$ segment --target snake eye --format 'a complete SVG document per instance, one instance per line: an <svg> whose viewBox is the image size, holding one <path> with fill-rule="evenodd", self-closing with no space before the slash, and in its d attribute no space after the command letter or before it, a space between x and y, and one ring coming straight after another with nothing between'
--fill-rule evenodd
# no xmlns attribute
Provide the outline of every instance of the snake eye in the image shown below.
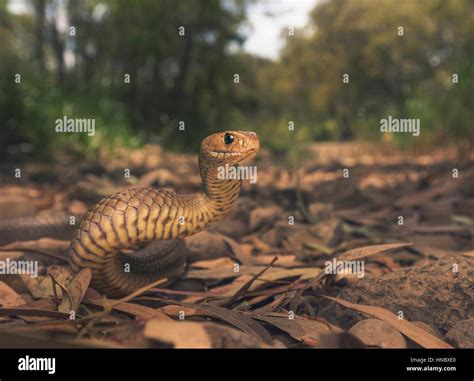
<svg viewBox="0 0 474 381"><path fill-rule="evenodd" d="M224 137L224 140L225 144L229 144L233 143L234 139L234 136L232 134L226 133Z"/></svg>

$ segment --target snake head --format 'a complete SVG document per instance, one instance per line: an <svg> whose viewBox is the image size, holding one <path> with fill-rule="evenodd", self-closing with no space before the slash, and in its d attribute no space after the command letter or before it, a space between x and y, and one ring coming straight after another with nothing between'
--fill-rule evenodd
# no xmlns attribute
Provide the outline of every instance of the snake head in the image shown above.
<svg viewBox="0 0 474 381"><path fill-rule="evenodd" d="M201 154L204 159L209 162L214 162L219 165L224 164L235 165L244 160L255 156L260 148L260 143L257 134L253 132L239 131L227 131L213 134L205 138L201 143Z"/></svg>

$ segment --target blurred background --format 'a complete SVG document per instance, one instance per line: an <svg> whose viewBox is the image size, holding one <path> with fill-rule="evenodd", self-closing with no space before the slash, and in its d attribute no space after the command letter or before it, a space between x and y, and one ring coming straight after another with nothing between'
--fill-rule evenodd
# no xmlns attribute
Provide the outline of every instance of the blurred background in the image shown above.
<svg viewBox="0 0 474 381"><path fill-rule="evenodd" d="M331 140L377 141L402 147L428 147L446 143L469 148L473 137L473 112L474 2L469 0L380 0L307 1L191 0L77 0L0 0L0 139L2 159L25 160L54 157L62 151L79 155L91 155L106 147L139 147L146 143L161 143L174 150L195 152L202 137L213 131L236 129L257 131L268 148L279 154L286 154L292 147L314 141ZM421 118L421 135L415 138L410 134L380 134L380 120L389 115L400 118ZM55 120L62 117L95 119L96 135L55 133ZM343 83L343 74L349 74L350 83ZM21 74L21 83L15 83L15 74ZM290 122L294 122L294 132L287 129ZM186 131L177 129L182 120ZM458 75L458 83L453 83L453 74ZM128 73L131 83L123 81ZM178 33L183 25L185 34Z"/></svg>

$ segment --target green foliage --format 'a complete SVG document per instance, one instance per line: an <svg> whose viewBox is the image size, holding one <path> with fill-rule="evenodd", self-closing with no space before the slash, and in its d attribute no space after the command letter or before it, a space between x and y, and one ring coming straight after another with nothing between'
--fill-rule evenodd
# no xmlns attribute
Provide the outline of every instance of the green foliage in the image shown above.
<svg viewBox="0 0 474 381"><path fill-rule="evenodd" d="M0 155L26 157L27 152L51 157L61 150L92 154L101 149L118 145L137 146L146 142L161 142L168 148L194 152L201 138L211 132L227 129L253 130L259 133L265 146L271 148L284 161L299 154L310 141L334 139L387 139L380 132L380 119L388 117L421 119L421 136L416 138L408 134L396 134L390 138L403 146L451 141L473 141L473 80L474 32L473 28L474 2L467 0L382 1L356 0L321 2L313 9L308 26L287 37L280 59L272 61L246 54L236 49L243 41L241 33L250 0L161 0L91 0L66 2L69 24L76 27L76 36L70 37L53 22L60 2L49 0L30 1L34 12L23 15L8 14L5 0L0 0ZM93 138L83 134L59 134L54 132L55 120L64 116L72 118L95 118L96 134ZM74 57L74 63L68 66L63 58L65 54ZM14 73L22 73L21 85L14 82ZM240 74L240 84L233 83L234 73ZM346 72L351 80L347 85L341 80ZM185 122L185 132L177 130L180 121ZM288 131L289 121L294 121L295 131ZM453 84L453 74L458 74L459 82ZM41 9L53 17L41 17ZM403 37L397 34L400 25L404 30ZM186 28L183 37L178 32L180 27ZM130 83L124 82L125 74L130 75Z"/></svg>
<svg viewBox="0 0 474 381"><path fill-rule="evenodd" d="M215 0L196 1L148 0L130 2L122 0L67 2L68 23L75 27L76 36L70 37L67 30L59 30L56 23L47 18L41 19L39 5L43 4L48 14L58 15L60 2L46 0L33 2L35 13L20 16L8 14L3 6L1 15L8 21L0 32L0 39L5 39L11 47L1 53L0 72L1 76L0 117L8 122L7 129L0 130L1 144L12 145L25 142L38 154L53 154L59 148L88 152L96 151L105 145L122 144L136 144L150 140L165 143L170 147L185 149L210 132L230 123L228 116L234 111L235 97L233 74L239 72L234 55L229 52L229 45L243 42L239 32L240 23L245 19L246 0L225 1ZM54 121L64 116L75 118L95 118L97 133L92 139L84 134L54 134ZM21 84L13 84L13 75L19 71L23 75ZM186 133L180 133L177 126L181 120L185 123ZM74 57L74 62L68 66L63 53ZM184 26L184 36L177 33ZM130 75L130 82L125 81L125 75Z"/></svg>
<svg viewBox="0 0 474 381"><path fill-rule="evenodd" d="M461 0L447 1L438 0L414 1L383 0L377 2L369 0L347 0L320 3L313 10L309 29L297 32L295 36L289 36L280 61L264 69L271 77L272 109L279 110L276 116L289 114L296 123L323 129L312 135L316 138L346 139L356 137L373 140L382 138L379 128L381 119L391 115L395 118L421 118L421 136L416 138L406 134L397 134L392 137L403 145L416 144L421 140L426 143L440 141L473 139L472 65L474 30L472 19L474 12L474 2ZM453 83L452 76L456 72L459 76L459 83ZM349 83L343 83L343 76L349 73ZM400 25L403 27L403 37L398 34Z"/></svg>

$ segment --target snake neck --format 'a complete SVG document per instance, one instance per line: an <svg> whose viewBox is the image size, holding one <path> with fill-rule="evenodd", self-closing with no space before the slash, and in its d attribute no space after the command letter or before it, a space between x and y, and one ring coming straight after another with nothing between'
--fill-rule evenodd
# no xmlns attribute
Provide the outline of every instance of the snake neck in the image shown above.
<svg viewBox="0 0 474 381"><path fill-rule="evenodd" d="M208 163L200 153L199 159L200 175L201 173L203 195L206 208L211 212L212 220L216 221L226 214L239 196L241 185L241 179L227 179L222 177L222 168L225 164L218 165L215 163Z"/></svg>

